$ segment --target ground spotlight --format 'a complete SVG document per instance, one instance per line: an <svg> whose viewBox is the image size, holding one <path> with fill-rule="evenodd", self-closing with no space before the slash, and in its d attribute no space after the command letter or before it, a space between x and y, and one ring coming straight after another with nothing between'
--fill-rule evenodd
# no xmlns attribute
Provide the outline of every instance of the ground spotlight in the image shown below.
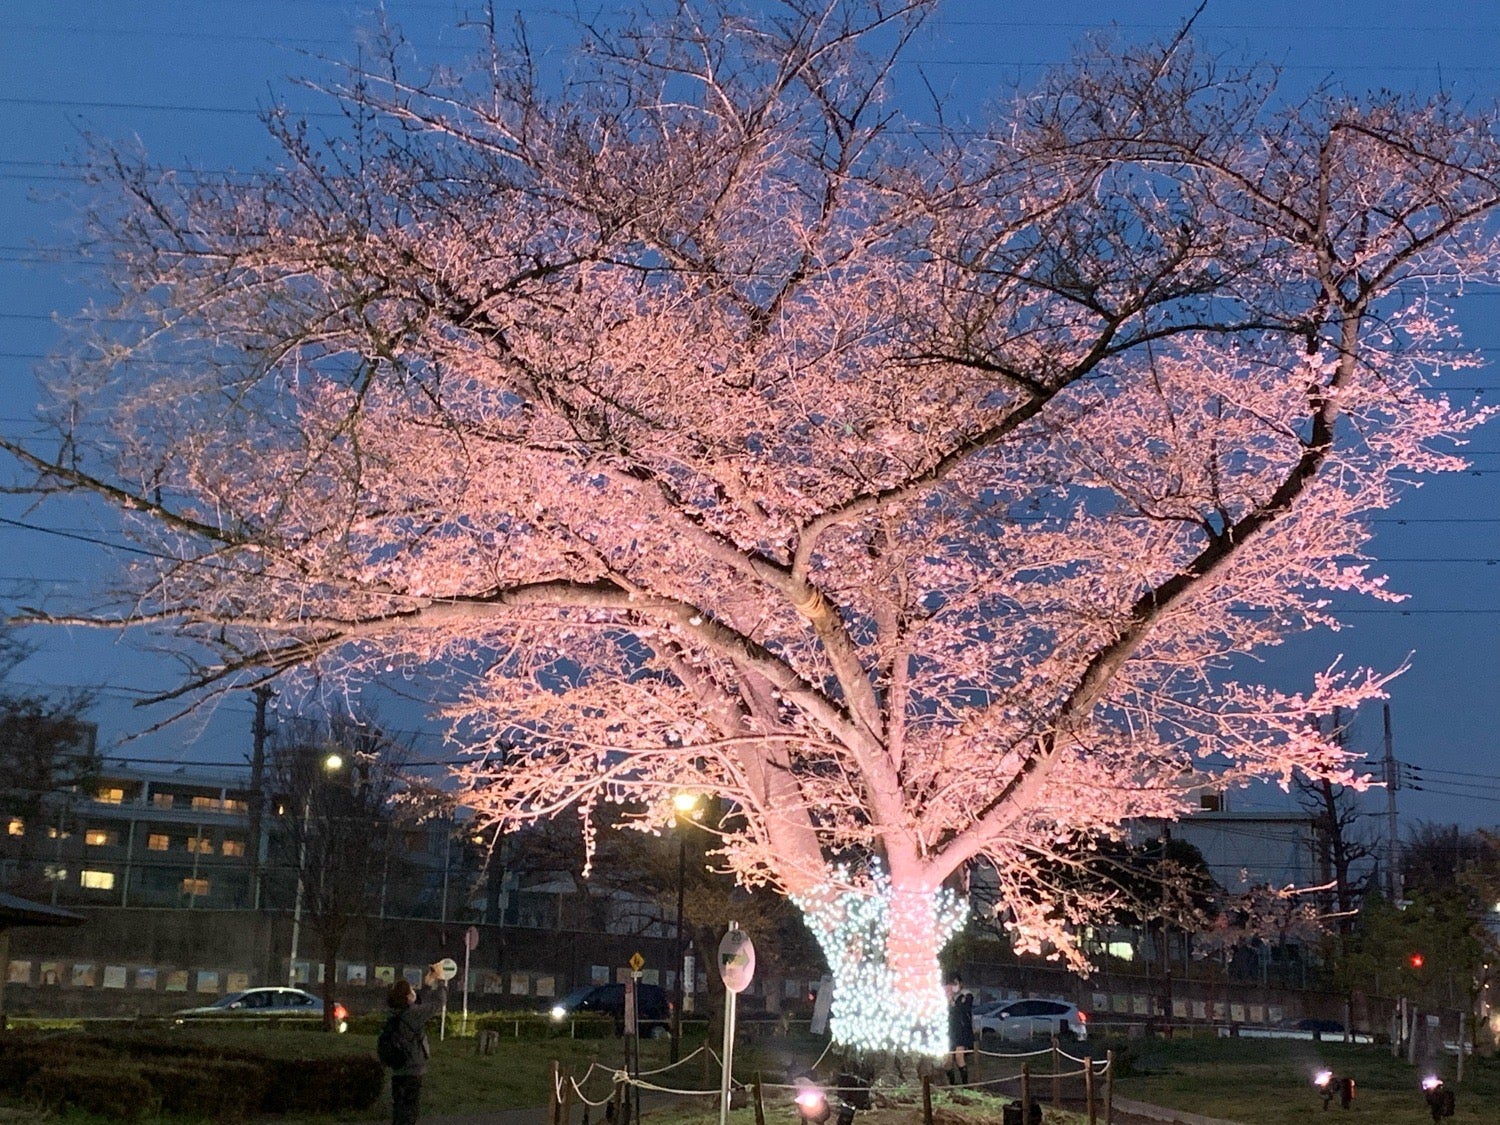
<svg viewBox="0 0 1500 1125"><path fill-rule="evenodd" d="M1429 1109L1433 1121L1438 1122L1444 1117L1453 1117L1455 1112L1455 1096L1453 1091L1445 1086L1442 1080L1433 1074L1423 1079L1424 1099Z"/></svg>
<svg viewBox="0 0 1500 1125"><path fill-rule="evenodd" d="M1354 1097L1355 1085L1353 1078L1335 1076L1331 1070L1323 1069L1314 1074L1313 1083L1322 1093L1324 1111L1328 1109L1333 1099L1337 1097L1342 1108L1346 1110L1350 1109Z"/></svg>
<svg viewBox="0 0 1500 1125"><path fill-rule="evenodd" d="M819 1088L809 1083L801 1085L794 1099L800 1121L808 1125L823 1125L831 1116L831 1107L823 1091Z"/></svg>

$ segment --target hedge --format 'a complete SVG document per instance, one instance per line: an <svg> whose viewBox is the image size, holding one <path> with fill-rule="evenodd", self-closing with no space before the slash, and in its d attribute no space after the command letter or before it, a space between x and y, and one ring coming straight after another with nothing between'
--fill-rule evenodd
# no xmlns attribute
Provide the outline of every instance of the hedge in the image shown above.
<svg viewBox="0 0 1500 1125"><path fill-rule="evenodd" d="M58 1108L75 1105L106 1117L129 1118L165 1110L225 1121L279 1112L322 1113L369 1109L380 1097L385 1072L373 1053L317 1058L292 1058L239 1050L230 1058L223 1049L186 1036L124 1033L108 1037L62 1033L11 1033L0 1035L0 1089Z"/></svg>
<svg viewBox="0 0 1500 1125"><path fill-rule="evenodd" d="M161 1100L154 1087L128 1064L117 1060L81 1059L75 1062L64 1062L45 1065L29 1077L20 1091L28 1100L39 1103L55 1113L73 1107L114 1120L126 1120L156 1115Z"/></svg>

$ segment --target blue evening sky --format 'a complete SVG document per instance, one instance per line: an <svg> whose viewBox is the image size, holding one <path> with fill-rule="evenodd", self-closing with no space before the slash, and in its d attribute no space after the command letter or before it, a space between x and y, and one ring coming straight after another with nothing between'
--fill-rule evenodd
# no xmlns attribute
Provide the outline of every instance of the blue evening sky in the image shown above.
<svg viewBox="0 0 1500 1125"><path fill-rule="evenodd" d="M9 122L0 152L0 425L7 434L28 433L37 366L60 339L53 318L75 312L92 296L76 260L79 158L84 134L139 141L157 163L224 170L256 168L271 152L257 113L275 97L318 114L330 107L289 78L329 73L321 58L352 58L374 5L343 0L176 0L8 0L0 9L0 106ZM1398 796L1404 822L1500 824L1500 743L1496 670L1500 619L1500 433L1500 422L1473 440L1473 472L1430 483L1379 522L1374 551L1409 600L1401 606L1353 605L1342 634L1304 638L1265 655L1264 677L1294 687L1341 652L1349 663L1393 669L1411 655L1412 669L1394 685L1391 703L1396 756L1424 773L1421 791L1403 787ZM1200 42L1243 58L1281 65L1289 90L1331 80L1354 89L1447 90L1483 102L1500 94L1500 6L1468 0L1209 0L1195 27ZM987 97L1033 80L1042 66L1063 60L1080 36L1108 25L1128 40L1170 36L1199 0L1060 0L1022 5L1001 0L946 0L896 80L907 97L929 86L950 98L949 114L975 113ZM42 651L16 678L47 690L88 686L99 695L93 714L109 753L172 762L240 762L250 750L251 700L240 696L160 732L121 742L164 716L164 711L131 708L131 699L171 684L176 668L168 655L146 656L130 641L80 630L36 632ZM109 535L61 506L31 511L13 500L0 502L0 610L48 593L81 592L123 559L89 542ZM446 0L390 0L384 7L424 61L452 60L468 39L458 26L482 6ZM550 0L496 0L502 23L521 12L544 53L562 43L573 7ZM1500 358L1500 292L1467 295L1459 308L1472 345ZM418 733L418 748L440 757L440 740L415 707L382 705L388 723ZM1354 721L1354 745L1375 758L1381 753L1382 721L1377 708ZM1461 372L1451 383L1491 401L1500 393L1500 374ZM1235 797L1231 807L1290 807L1279 793ZM609 14L617 5L583 2L578 11ZM1385 805L1379 792L1365 799L1372 809Z"/></svg>

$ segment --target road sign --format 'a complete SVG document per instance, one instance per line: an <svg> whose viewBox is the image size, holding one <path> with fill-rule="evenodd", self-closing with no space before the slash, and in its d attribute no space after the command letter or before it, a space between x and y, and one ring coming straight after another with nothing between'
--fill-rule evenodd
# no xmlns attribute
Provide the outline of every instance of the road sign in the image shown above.
<svg viewBox="0 0 1500 1125"><path fill-rule="evenodd" d="M727 931L720 943L718 961L719 971L727 990L736 993L744 991L752 981L755 967L755 950L748 933L737 928Z"/></svg>
<svg viewBox="0 0 1500 1125"><path fill-rule="evenodd" d="M458 964L451 958L445 958L437 962L433 966L438 972L444 981L450 981L458 974Z"/></svg>
<svg viewBox="0 0 1500 1125"><path fill-rule="evenodd" d="M628 964L632 971L637 973L641 972L646 962L641 953L637 950L629 959Z"/></svg>
<svg viewBox="0 0 1500 1125"><path fill-rule="evenodd" d="M471 925L465 930L464 941L466 950L472 951L476 948L479 942L479 932L476 926Z"/></svg>

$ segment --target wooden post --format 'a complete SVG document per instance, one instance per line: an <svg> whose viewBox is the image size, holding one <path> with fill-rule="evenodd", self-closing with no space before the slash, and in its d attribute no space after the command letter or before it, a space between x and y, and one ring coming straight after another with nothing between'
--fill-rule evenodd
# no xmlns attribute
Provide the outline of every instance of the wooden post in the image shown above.
<svg viewBox="0 0 1500 1125"><path fill-rule="evenodd" d="M1020 1084L1020 1091L1022 1115L1022 1121L1028 1125L1031 1120L1031 1109L1032 1101L1030 1077L1030 1063L1026 1062L1021 1065Z"/></svg>
<svg viewBox="0 0 1500 1125"><path fill-rule="evenodd" d="M1055 1033L1051 1038L1052 1068L1053 1072L1052 1093L1053 1108L1061 1108L1061 1056L1058 1038Z"/></svg>
<svg viewBox="0 0 1500 1125"><path fill-rule="evenodd" d="M1113 1125L1113 1090L1115 1069L1113 1049L1106 1053L1105 1092L1105 1125Z"/></svg>
<svg viewBox="0 0 1500 1125"><path fill-rule="evenodd" d="M547 1115L548 1125L558 1125L558 1096L560 1068L559 1060L553 1060L551 1064L548 1097L548 1111Z"/></svg>
<svg viewBox="0 0 1500 1125"><path fill-rule="evenodd" d="M1085 1057L1084 1081L1087 1121L1088 1125L1097 1125L1095 1102L1094 1070L1092 1056Z"/></svg>
<svg viewBox="0 0 1500 1125"><path fill-rule="evenodd" d="M617 1079L614 1085L608 1116L610 1121L617 1125L622 1125L622 1101L628 1106L628 1102L623 1099L623 1082Z"/></svg>
<svg viewBox="0 0 1500 1125"><path fill-rule="evenodd" d="M752 1085L752 1094L755 1125L766 1125L763 1100L761 1072L756 1071Z"/></svg>
<svg viewBox="0 0 1500 1125"><path fill-rule="evenodd" d="M571 1066L562 1070L561 1083L560 1125L571 1125L571 1116L573 1097L573 1084L571 1074Z"/></svg>
<svg viewBox="0 0 1500 1125"><path fill-rule="evenodd" d="M925 1073L921 1077L923 1120L924 1125L933 1125L933 1118L931 1084L931 1074Z"/></svg>

